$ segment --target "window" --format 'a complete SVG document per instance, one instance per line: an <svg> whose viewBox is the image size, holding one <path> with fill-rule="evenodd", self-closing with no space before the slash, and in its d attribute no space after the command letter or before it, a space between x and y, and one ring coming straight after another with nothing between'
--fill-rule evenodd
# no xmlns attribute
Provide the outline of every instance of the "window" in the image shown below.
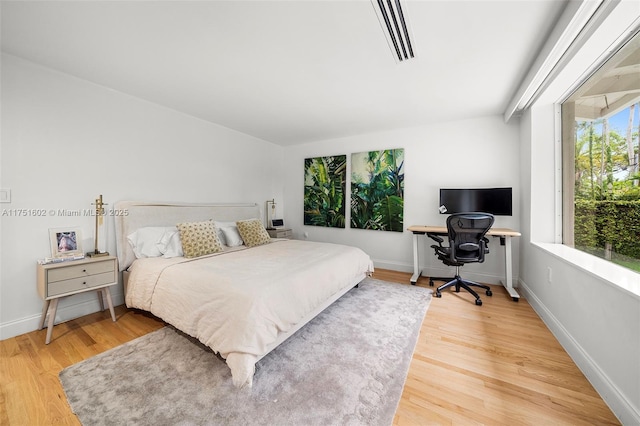
<svg viewBox="0 0 640 426"><path fill-rule="evenodd" d="M633 38L605 63L562 104L563 188L563 243L633 270L640 273L640 181L639 158L640 108L640 34Z"/></svg>

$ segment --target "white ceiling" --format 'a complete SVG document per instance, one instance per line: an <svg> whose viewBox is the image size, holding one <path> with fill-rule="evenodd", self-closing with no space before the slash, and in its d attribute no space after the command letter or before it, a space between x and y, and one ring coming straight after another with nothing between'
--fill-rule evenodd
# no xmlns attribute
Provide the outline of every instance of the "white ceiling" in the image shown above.
<svg viewBox="0 0 640 426"><path fill-rule="evenodd" d="M280 145L287 145L473 117L502 114L564 8L565 0L534 0L406 1L405 13L411 25L416 58L400 64L395 61L370 0L336 1L83 1L1 1L2 51Z"/></svg>

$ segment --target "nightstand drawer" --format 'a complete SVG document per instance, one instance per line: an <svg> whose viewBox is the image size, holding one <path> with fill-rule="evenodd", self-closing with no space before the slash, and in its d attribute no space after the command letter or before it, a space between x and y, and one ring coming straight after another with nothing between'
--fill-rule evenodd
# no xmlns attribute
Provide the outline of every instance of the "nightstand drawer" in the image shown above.
<svg viewBox="0 0 640 426"><path fill-rule="evenodd" d="M66 293L80 291L92 288L93 287L107 284L114 283L114 273L112 269L111 271L99 274L53 282L49 282L47 290L47 297L50 297Z"/></svg>
<svg viewBox="0 0 640 426"><path fill-rule="evenodd" d="M115 264L113 261L106 261L102 262L95 262L63 267L63 268L50 269L48 272L48 281L49 283L76 278L80 278L107 272L113 273Z"/></svg>
<svg viewBox="0 0 640 426"><path fill-rule="evenodd" d="M293 233L291 229L271 229L267 230L271 238L293 238Z"/></svg>

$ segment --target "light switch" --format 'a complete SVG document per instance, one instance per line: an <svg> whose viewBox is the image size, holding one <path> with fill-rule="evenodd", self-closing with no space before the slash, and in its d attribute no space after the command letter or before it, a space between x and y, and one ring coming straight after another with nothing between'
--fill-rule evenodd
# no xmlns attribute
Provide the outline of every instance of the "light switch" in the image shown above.
<svg viewBox="0 0 640 426"><path fill-rule="evenodd" d="M1 190L0 188L0 203L10 203L11 201L11 190L2 188Z"/></svg>

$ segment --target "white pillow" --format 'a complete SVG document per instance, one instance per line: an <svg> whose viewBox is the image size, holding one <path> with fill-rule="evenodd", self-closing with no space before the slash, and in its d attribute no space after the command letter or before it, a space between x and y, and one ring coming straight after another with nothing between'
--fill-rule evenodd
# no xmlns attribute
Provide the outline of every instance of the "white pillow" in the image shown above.
<svg viewBox="0 0 640 426"><path fill-rule="evenodd" d="M178 229L174 226L172 227L144 227L139 229L127 237L136 257L137 258L160 257L168 253L167 257L181 256L182 248L176 246L175 237L177 233L178 246L180 243Z"/></svg>
<svg viewBox="0 0 640 426"><path fill-rule="evenodd" d="M228 247L233 247L243 245L244 243L238 231L237 226L227 226L220 228L224 236L225 242Z"/></svg>
<svg viewBox="0 0 640 426"><path fill-rule="evenodd" d="M181 257L185 255L184 254L180 238L180 234L176 227L173 227L166 230L158 246L159 249L162 253L163 258Z"/></svg>
<svg viewBox="0 0 640 426"><path fill-rule="evenodd" d="M237 229L236 224L235 222L227 221L214 221L214 226L215 226L218 237L224 246L225 245L231 247L233 246L226 241L226 239L225 235L223 231L223 228L232 227ZM239 239L239 235L238 233L238 237Z"/></svg>

